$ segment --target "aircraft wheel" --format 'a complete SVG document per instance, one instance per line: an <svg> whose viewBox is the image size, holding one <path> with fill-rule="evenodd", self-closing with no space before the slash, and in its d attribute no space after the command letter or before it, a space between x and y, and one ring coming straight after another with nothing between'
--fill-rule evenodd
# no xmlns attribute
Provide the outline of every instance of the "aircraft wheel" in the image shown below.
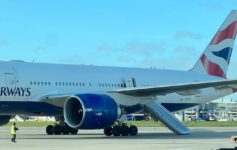
<svg viewBox="0 0 237 150"><path fill-rule="evenodd" d="M57 123L54 127L54 134L56 135L60 135L61 134L63 130L62 131L62 126L58 124Z"/></svg>
<svg viewBox="0 0 237 150"><path fill-rule="evenodd" d="M48 125L46 128L46 133L49 135L53 135L54 131L54 129L53 125Z"/></svg>
<svg viewBox="0 0 237 150"><path fill-rule="evenodd" d="M116 136L120 136L120 132L121 134L120 130L120 126L114 126L112 130L113 135Z"/></svg>
<svg viewBox="0 0 237 150"><path fill-rule="evenodd" d="M129 134L129 128L124 122L121 127L121 135L124 136L128 136Z"/></svg>
<svg viewBox="0 0 237 150"><path fill-rule="evenodd" d="M62 125L62 133L65 135L71 134L70 133L71 130L69 126L65 124L66 125Z"/></svg>
<svg viewBox="0 0 237 150"><path fill-rule="evenodd" d="M112 127L108 127L110 128L105 128L104 130L104 134L107 136L111 136L113 134L112 129Z"/></svg>
<svg viewBox="0 0 237 150"><path fill-rule="evenodd" d="M76 135L78 133L78 129L75 129L70 127L70 132L72 135Z"/></svg>
<svg viewBox="0 0 237 150"><path fill-rule="evenodd" d="M135 126L131 126L130 129L130 135L133 136L137 135L138 131L138 128Z"/></svg>

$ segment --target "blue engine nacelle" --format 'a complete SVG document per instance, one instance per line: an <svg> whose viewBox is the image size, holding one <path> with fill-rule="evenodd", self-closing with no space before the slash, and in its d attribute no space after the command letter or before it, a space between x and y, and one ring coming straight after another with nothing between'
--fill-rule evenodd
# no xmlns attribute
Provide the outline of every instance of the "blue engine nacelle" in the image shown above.
<svg viewBox="0 0 237 150"><path fill-rule="evenodd" d="M64 117L66 122L70 127L78 129L99 129L106 128L114 124L115 121L120 117L121 111L117 104L111 97L107 95L97 94L77 94L79 95L72 96L68 98L65 102L64 107Z"/></svg>
<svg viewBox="0 0 237 150"><path fill-rule="evenodd" d="M9 121L11 117L11 115L0 115L0 126L6 125Z"/></svg>

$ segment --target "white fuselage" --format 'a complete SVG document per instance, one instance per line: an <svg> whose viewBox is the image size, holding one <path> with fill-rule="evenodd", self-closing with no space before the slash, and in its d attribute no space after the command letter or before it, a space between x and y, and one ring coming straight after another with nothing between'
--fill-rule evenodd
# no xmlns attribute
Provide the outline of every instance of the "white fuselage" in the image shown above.
<svg viewBox="0 0 237 150"><path fill-rule="evenodd" d="M0 112L3 104L1 102L31 102L35 101L40 102L40 98L46 95L54 94L67 95L72 95L82 93L106 93L115 99L118 104L126 106L132 106L137 104L146 103L152 100L156 100L163 104L192 104L204 103L233 93L232 88L223 88L217 90L213 88L205 88L194 94L182 94L186 91L153 97L139 97L127 96L122 94L108 93L111 90L132 87L158 86L161 85L171 85L183 83L190 83L204 81L212 81L222 79L222 78L201 74L189 71L175 71L169 70L147 69L130 68L110 67L87 66L81 65L68 65L46 64L19 62L9 61L11 62L0 62L0 80L1 86L0 97ZM172 110L176 112L176 109Z"/></svg>

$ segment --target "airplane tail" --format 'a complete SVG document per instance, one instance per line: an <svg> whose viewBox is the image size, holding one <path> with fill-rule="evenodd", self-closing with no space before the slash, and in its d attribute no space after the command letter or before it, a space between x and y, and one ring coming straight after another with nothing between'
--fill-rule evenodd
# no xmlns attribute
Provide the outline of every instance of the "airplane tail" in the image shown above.
<svg viewBox="0 0 237 150"><path fill-rule="evenodd" d="M194 66L190 71L193 71L210 75L215 76L226 78L226 75L230 60L235 39L237 30L237 10L232 10L211 41L197 62Z"/></svg>

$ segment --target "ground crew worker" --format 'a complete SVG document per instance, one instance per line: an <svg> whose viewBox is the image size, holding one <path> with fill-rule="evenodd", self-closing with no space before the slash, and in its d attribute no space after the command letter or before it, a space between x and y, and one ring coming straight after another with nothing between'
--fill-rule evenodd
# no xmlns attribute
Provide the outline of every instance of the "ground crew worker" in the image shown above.
<svg viewBox="0 0 237 150"><path fill-rule="evenodd" d="M13 136L11 140L12 142L16 142L16 130L18 130L17 126L16 128L16 123L14 122L11 128L11 135Z"/></svg>

